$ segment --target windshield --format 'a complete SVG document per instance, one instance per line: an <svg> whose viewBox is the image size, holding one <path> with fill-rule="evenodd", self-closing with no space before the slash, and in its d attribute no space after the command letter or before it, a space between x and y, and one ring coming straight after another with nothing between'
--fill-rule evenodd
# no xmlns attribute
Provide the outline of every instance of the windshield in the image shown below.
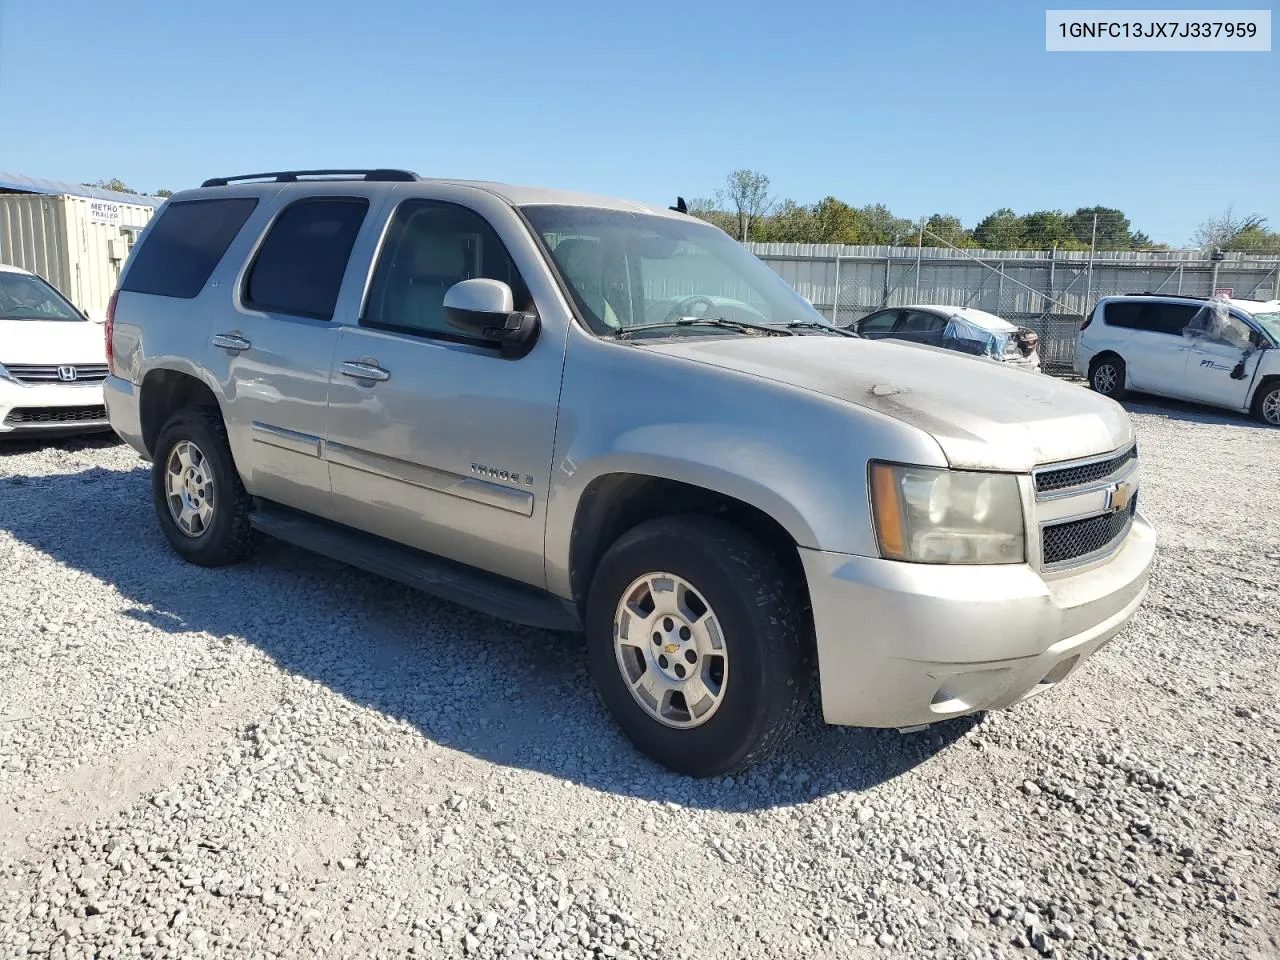
<svg viewBox="0 0 1280 960"><path fill-rule="evenodd" d="M83 321L84 317L51 286L41 278L31 275L0 271L0 320L38 320Z"/></svg>
<svg viewBox="0 0 1280 960"><path fill-rule="evenodd" d="M736 336L764 334L745 325L782 325L799 322L827 325L819 313L767 266L718 228L696 221L590 207L538 205L521 208L544 242L587 324L599 335L615 336L633 331L636 336ZM676 322L685 318L731 321L723 324Z"/></svg>
<svg viewBox="0 0 1280 960"><path fill-rule="evenodd" d="M1255 313L1251 316L1263 329L1271 338L1273 342L1280 343L1280 312L1270 312L1266 313Z"/></svg>

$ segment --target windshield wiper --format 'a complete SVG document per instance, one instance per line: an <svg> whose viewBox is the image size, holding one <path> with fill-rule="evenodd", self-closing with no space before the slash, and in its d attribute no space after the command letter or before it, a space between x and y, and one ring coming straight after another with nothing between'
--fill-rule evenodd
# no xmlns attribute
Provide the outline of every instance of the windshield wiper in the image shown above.
<svg viewBox="0 0 1280 960"><path fill-rule="evenodd" d="M861 336L854 331L815 321L793 321L782 325L787 329L791 330L800 329L813 329L836 334L842 336L856 338Z"/></svg>
<svg viewBox="0 0 1280 960"><path fill-rule="evenodd" d="M701 317L680 317L673 320L635 325L623 328L615 335L620 339L626 339L636 332L676 327L710 326L741 331L755 331L776 336L790 336L795 334L785 328L734 320L722 317L713 318Z"/></svg>

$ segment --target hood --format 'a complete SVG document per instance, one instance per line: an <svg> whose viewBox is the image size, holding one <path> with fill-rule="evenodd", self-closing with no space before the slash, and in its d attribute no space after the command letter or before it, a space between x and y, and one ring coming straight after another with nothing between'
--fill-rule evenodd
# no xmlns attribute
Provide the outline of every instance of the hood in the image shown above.
<svg viewBox="0 0 1280 960"><path fill-rule="evenodd" d="M849 339L821 335L790 337L730 337L644 344L642 348L795 386L864 407L926 431L936 439L952 467L1025 472L1037 465L1106 453L1129 443L1133 437L1129 415L1120 405L1079 386L989 360L885 340Z"/></svg>
<svg viewBox="0 0 1280 960"><path fill-rule="evenodd" d="M0 364L99 364L106 363L104 325L89 321L0 320Z"/></svg>

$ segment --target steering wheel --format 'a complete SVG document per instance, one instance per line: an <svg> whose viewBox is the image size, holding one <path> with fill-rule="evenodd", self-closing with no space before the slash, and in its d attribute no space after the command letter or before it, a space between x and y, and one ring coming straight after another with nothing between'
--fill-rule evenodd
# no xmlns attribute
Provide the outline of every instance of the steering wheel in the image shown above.
<svg viewBox="0 0 1280 960"><path fill-rule="evenodd" d="M682 317L690 316L697 317L704 317L715 306L715 302L709 297L701 295L694 295L679 300L671 309L666 316L664 322L671 323ZM695 307L703 308L698 312L693 312Z"/></svg>

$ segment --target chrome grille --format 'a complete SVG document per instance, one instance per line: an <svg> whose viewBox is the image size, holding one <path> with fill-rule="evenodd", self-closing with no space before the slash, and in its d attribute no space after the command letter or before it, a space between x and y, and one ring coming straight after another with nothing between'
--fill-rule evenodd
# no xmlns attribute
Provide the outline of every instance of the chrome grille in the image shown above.
<svg viewBox="0 0 1280 960"><path fill-rule="evenodd" d="M5 425L17 426L39 424L57 424L105 421L107 417L105 407L101 405L78 407L25 407L12 409L4 420Z"/></svg>
<svg viewBox="0 0 1280 960"><path fill-rule="evenodd" d="M1121 470L1137 457L1137 448L1135 444L1124 452L1114 457L1089 463L1042 470L1035 473L1035 490L1039 494L1090 485L1108 478Z"/></svg>
<svg viewBox="0 0 1280 960"><path fill-rule="evenodd" d="M1042 559L1046 566L1063 563L1096 554L1107 549L1124 537L1129 531L1136 508L1137 498L1136 493L1125 510L1114 511L1083 519L1045 526L1042 531Z"/></svg>
<svg viewBox="0 0 1280 960"><path fill-rule="evenodd" d="M70 384L85 383L98 383L104 381L109 373L106 363L100 364L67 364L63 365L51 364L4 364L5 369L17 380L24 383L66 383ZM70 372L69 377L63 375Z"/></svg>

